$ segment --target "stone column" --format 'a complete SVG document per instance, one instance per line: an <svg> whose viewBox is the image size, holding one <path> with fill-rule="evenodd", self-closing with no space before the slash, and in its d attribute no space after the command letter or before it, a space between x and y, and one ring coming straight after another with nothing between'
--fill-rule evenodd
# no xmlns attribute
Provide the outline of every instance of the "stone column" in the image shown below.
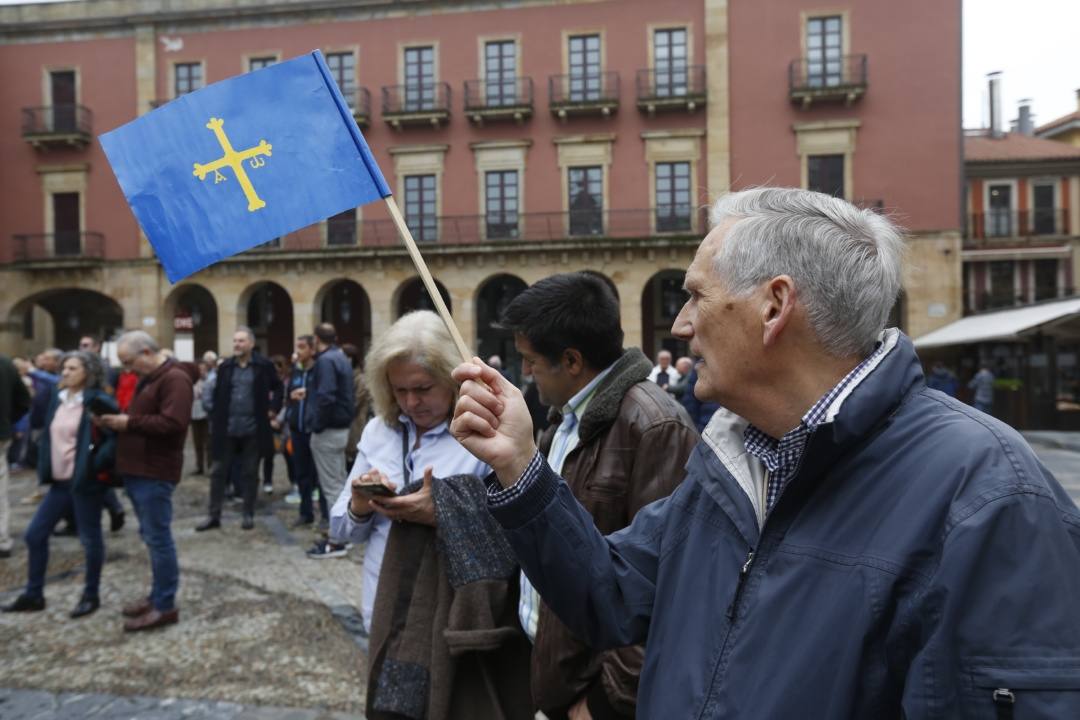
<svg viewBox="0 0 1080 720"><path fill-rule="evenodd" d="M705 0L705 62L707 69L707 183L707 192L710 200L730 190L731 177L730 160L731 156L730 143L729 85L728 0Z"/></svg>

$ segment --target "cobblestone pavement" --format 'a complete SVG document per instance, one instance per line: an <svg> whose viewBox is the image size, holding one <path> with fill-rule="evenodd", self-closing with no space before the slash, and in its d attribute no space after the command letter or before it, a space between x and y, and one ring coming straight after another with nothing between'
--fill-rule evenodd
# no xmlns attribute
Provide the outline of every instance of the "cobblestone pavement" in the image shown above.
<svg viewBox="0 0 1080 720"><path fill-rule="evenodd" d="M120 696L100 694L53 693L35 690L0 689L0 718L11 720L199 720L206 718L217 720L364 720L362 715L337 712L263 706L246 706L231 702L136 696Z"/></svg>
<svg viewBox="0 0 1080 720"><path fill-rule="evenodd" d="M209 483L205 477L184 477L174 496L174 533L181 565L180 624L156 631L128 634L122 631L121 605L147 592L150 578L148 557L126 496L127 524L119 533L106 533L107 558L101 585L102 609L77 621L67 617L81 594L83 555L77 538L53 537L50 548L46 612L0 615L0 689L0 718L94 717L319 718L338 712L360 714L364 705L365 640L356 606L361 595L361 548L354 549L346 559L311 561L303 555L315 537L310 527L290 531L297 509L281 502L287 486L282 462L277 462L273 497L260 492L255 531L240 530L239 505L225 511L222 530L196 534L193 527L204 517ZM26 581L26 546L18 541L12 558L0 561L0 603L12 601ZM34 474L25 471L11 477L12 533L16 538L24 531L36 506L19 502L34 490Z"/></svg>

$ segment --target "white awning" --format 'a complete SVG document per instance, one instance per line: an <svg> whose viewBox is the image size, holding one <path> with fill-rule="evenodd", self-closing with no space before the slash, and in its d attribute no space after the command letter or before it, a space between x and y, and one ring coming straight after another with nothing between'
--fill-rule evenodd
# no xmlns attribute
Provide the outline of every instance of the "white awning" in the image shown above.
<svg viewBox="0 0 1080 720"><path fill-rule="evenodd" d="M966 317L914 340L914 345L921 349L993 341L1021 341L1028 334L1047 324L1080 313L1080 299L1070 299Z"/></svg>

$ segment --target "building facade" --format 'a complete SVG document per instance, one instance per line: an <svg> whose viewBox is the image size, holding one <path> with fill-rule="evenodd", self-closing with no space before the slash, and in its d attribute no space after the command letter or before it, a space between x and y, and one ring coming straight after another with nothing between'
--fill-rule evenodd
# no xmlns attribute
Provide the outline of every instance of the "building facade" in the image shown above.
<svg viewBox="0 0 1080 720"><path fill-rule="evenodd" d="M669 330L682 301L682 274L707 227L706 205L720 193L767 183L820 189L894 215L912 233L904 296L894 320L914 336L959 317L962 308L959 267L961 215L959 1L915 0L898 9L877 0L820 5L803 0L729 4L726 0L639 0L523 1L495 9L490 4L375 0L191 0L116 0L0 7L0 221L0 352L23 353L49 345L71 346L80 333L110 336L122 328L145 327L185 355L226 347L236 324L251 325L264 352L287 354L293 337L325 319L336 323L343 340L362 346L406 310L431 305L382 205L374 204L340 215L204 270L174 286L167 282L124 201L95 137L200 86L320 48L354 113L466 339L482 353L514 357L511 339L491 325L506 302L528 284L557 271L590 270L610 279L619 293L627 345L685 351Z"/></svg>

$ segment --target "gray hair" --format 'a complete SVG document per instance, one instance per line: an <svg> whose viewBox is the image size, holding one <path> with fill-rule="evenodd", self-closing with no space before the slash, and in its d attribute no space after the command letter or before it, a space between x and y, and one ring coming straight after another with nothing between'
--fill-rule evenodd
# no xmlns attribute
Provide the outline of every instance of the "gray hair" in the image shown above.
<svg viewBox="0 0 1080 720"><path fill-rule="evenodd" d="M254 331L249 327L245 325L239 325L235 330L234 334L239 333L243 333L247 335L250 340L254 343L256 339Z"/></svg>
<svg viewBox="0 0 1080 720"><path fill-rule="evenodd" d="M85 389L100 389L104 387L105 383L105 370L103 362L101 358L98 354L87 351L76 350L64 353L61 360L61 365L70 359L75 359L82 365L86 375Z"/></svg>
<svg viewBox="0 0 1080 720"><path fill-rule="evenodd" d="M151 335L144 331L140 330L134 330L123 333L116 342L117 348L126 347L133 352L137 354L147 350L156 353L160 351L160 347Z"/></svg>
<svg viewBox="0 0 1080 720"><path fill-rule="evenodd" d="M901 290L901 274L905 245L900 231L885 217L825 194L800 189L760 188L724 195L712 207L711 220L714 226L733 221L714 260L714 268L729 292L742 296L774 277L787 274L793 280L819 342L830 355L841 357L864 354L873 347Z"/></svg>
<svg viewBox="0 0 1080 720"><path fill-rule="evenodd" d="M460 360L456 347L445 325L439 316L433 312L421 310L408 313L395 322L385 333L374 341L365 359L364 381L370 393L375 414L390 426L397 426L402 409L398 405L388 379L387 368L394 361L403 359L415 362L429 372L437 383L452 390L453 397L452 408L457 398L459 385L451 376L451 371L459 364Z"/></svg>

